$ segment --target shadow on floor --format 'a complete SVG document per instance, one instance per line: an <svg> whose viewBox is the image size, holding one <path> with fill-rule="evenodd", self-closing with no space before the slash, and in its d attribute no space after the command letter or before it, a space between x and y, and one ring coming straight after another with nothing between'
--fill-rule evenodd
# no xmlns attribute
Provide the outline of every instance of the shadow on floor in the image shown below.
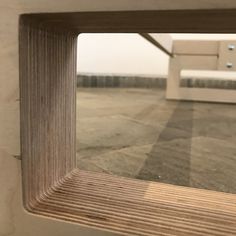
<svg viewBox="0 0 236 236"><path fill-rule="evenodd" d="M162 132L157 139L150 152L144 164L136 178L141 179L155 181L172 184L186 186L190 185L191 157L191 144L193 124L193 103L185 102L179 102L177 106Z"/></svg>

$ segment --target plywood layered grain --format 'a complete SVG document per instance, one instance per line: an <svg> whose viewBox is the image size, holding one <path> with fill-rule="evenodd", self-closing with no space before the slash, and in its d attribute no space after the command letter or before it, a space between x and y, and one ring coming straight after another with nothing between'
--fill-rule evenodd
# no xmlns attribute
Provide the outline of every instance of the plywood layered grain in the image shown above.
<svg viewBox="0 0 236 236"><path fill-rule="evenodd" d="M25 15L21 18L20 27L20 95L21 117L21 142L24 204L26 209L32 213L111 231L124 235L140 235L144 236L159 235L189 235L198 236L202 235L225 236L236 235L236 196L228 194L213 192L129 179L100 174L85 172L76 169L75 140L76 121L75 117L76 55L77 34L83 32L201 32L236 32L236 26L230 22L236 21L236 10L218 11L166 11L130 12L70 13Z"/></svg>
<svg viewBox="0 0 236 236"><path fill-rule="evenodd" d="M147 236L156 235L176 235L180 236L189 235L197 236L204 235L224 236L229 235L236 235L236 196L229 194L216 192L175 186L153 182L134 180L103 174L93 173L79 170L75 170L50 192L45 198L41 198L33 211L35 213L55 217L59 219L68 220L76 223L85 224L92 227L98 227L103 229L121 233L124 235L143 235Z"/></svg>
<svg viewBox="0 0 236 236"><path fill-rule="evenodd" d="M75 116L76 62L76 45L77 39L75 34L62 32L58 31L53 28L42 28L37 25L26 24L25 22L21 22L20 45L21 61L21 91L21 138L23 178L24 196L25 206L29 208L34 205L38 198L42 195L68 173L76 167L75 158Z"/></svg>

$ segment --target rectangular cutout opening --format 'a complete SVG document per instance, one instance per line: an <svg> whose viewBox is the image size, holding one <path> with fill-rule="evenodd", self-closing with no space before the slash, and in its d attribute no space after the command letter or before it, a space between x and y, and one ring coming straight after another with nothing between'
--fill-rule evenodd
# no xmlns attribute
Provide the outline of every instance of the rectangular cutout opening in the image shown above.
<svg viewBox="0 0 236 236"><path fill-rule="evenodd" d="M175 59L140 34L93 34L81 34L78 39L77 90L77 164L80 169L85 170L150 181L230 193L236 193L236 177L235 173L236 167L235 145L236 137L236 105L235 94L231 99L232 104L222 102L216 99L202 102L196 99L192 101L178 100L170 100L166 98L166 93L168 77L173 73L176 67L170 65L172 60L176 60L180 65L180 75L175 74L174 80L179 81L179 87L187 89L199 89L199 98L201 94L201 89L211 89L219 99L224 92L232 91L236 94L236 34L149 34L157 42L164 43ZM171 37L171 43L167 40ZM227 66L231 63L232 67Z"/></svg>
<svg viewBox="0 0 236 236"><path fill-rule="evenodd" d="M76 109L75 97L76 93L76 45L77 35L81 33L132 33L143 32L142 36L157 45L147 34L148 32L157 33L236 33L236 26L231 23L236 21L236 11L232 10L142 11L106 12L83 12L26 14L21 16L19 34L20 64L21 141L23 185L23 197L25 209L34 214L72 222L113 232L126 235L151 236L158 233L165 235L206 235L223 236L236 234L235 218L236 214L236 195L225 193L172 185L156 182L138 180L100 173L95 173L81 170L76 167L76 121L75 117ZM203 88L199 97L199 88L183 88L172 79L168 79L166 95L167 99L209 101L234 102L234 90L221 91L221 97L215 95L215 89ZM175 66L175 57L169 52ZM178 74L182 71L176 66Z"/></svg>

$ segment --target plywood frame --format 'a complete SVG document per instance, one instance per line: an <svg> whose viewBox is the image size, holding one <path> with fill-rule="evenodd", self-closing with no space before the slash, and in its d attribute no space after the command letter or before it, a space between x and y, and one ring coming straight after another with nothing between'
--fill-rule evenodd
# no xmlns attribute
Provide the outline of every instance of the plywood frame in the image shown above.
<svg viewBox="0 0 236 236"><path fill-rule="evenodd" d="M181 74L181 70L210 70L214 71L219 70L225 70L232 71L232 69L223 68L222 63L219 67L219 62L221 62L221 58L225 59L227 52L223 52L220 50L222 42L220 41L205 41L183 40L178 40L173 42L173 51L174 57L170 58L169 71L167 83L166 98L176 100L198 101L211 102L236 103L236 91L232 90L223 89L203 88L184 88L180 86ZM221 57L219 58L220 53Z"/></svg>
<svg viewBox="0 0 236 236"><path fill-rule="evenodd" d="M236 10L218 10L205 11L151 11L129 12L96 12L31 14L22 16L20 23L20 92L21 118L21 143L24 203L26 210L35 214L72 222L115 232L124 235L197 235L206 235L223 236L236 235L236 195L221 193L151 182L129 179L102 174L91 173L82 171L76 168L75 137L76 121L75 117L76 45L76 35L82 32L144 32L148 33L175 32L196 32L229 33L236 32L236 25L231 23L236 21Z"/></svg>
<svg viewBox="0 0 236 236"><path fill-rule="evenodd" d="M172 50L172 41L173 41L171 36L169 35L171 34L157 34L153 33L151 34L145 33L141 33L139 34L143 37L158 48L163 52L171 57L173 57Z"/></svg>

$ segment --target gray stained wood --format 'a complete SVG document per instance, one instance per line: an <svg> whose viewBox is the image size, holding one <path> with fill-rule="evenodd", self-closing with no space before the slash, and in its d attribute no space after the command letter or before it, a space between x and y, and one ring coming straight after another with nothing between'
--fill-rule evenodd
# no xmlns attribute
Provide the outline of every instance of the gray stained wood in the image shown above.
<svg viewBox="0 0 236 236"><path fill-rule="evenodd" d="M125 235L210 235L219 236L236 235L236 199L235 195L228 194L142 181L85 172L76 169L76 149L75 145L76 123L75 117L76 54L77 34L84 32L134 32L141 33L145 32L200 33L236 33L236 10L202 10L200 11L151 11L129 12L97 12L28 14L21 16L19 32L20 54L20 95L21 117L21 141L24 205L27 210L33 213L112 231Z"/></svg>

